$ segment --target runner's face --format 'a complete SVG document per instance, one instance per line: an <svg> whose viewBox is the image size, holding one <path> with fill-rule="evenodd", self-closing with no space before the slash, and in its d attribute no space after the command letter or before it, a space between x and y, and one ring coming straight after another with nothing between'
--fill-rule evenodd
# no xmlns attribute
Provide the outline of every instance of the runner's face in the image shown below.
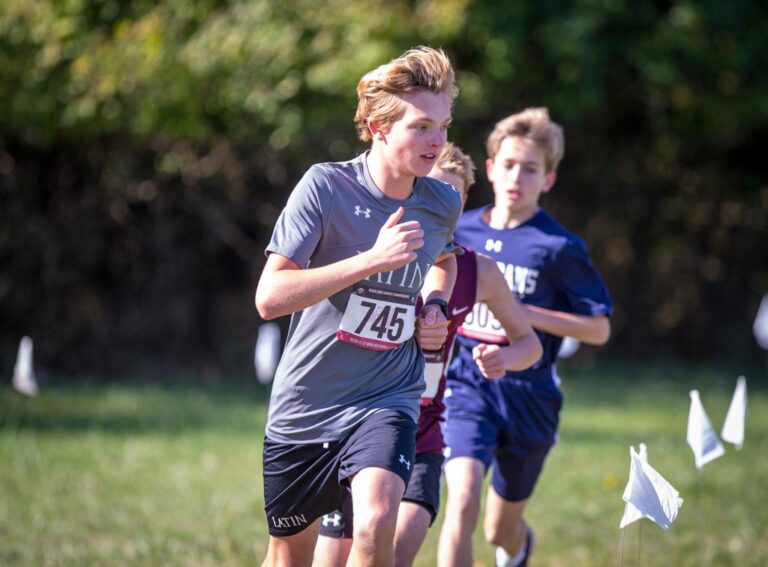
<svg viewBox="0 0 768 567"><path fill-rule="evenodd" d="M467 196L467 192L464 187L465 183L463 178L456 174L445 171L436 165L430 172L429 176L449 184L457 189L462 198L462 205L466 205Z"/></svg>
<svg viewBox="0 0 768 567"><path fill-rule="evenodd" d="M447 131L451 121L451 98L446 94L422 90L401 96L403 113L399 119L393 122L389 131L385 136L385 152L387 161L402 175L413 176L426 176L434 165L447 137Z"/></svg>
<svg viewBox="0 0 768 567"><path fill-rule="evenodd" d="M493 187L495 198L495 206L516 213L534 213L538 208L538 201L542 193L549 191L555 180L555 172L547 173L545 167L545 152L531 140L519 137L507 137L502 142L494 160L487 160L486 165L487 176Z"/></svg>

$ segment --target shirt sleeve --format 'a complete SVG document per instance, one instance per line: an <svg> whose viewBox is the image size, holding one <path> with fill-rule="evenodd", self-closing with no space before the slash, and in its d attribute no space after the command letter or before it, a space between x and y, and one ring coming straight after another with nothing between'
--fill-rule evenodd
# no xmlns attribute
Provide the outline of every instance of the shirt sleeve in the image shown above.
<svg viewBox="0 0 768 567"><path fill-rule="evenodd" d="M459 256L464 254L464 249L455 242L454 237L458 221L461 215L463 206L461 197L457 190L451 186L452 192L450 194L453 199L449 224L449 238L441 254L454 254Z"/></svg>
<svg viewBox="0 0 768 567"><path fill-rule="evenodd" d="M306 173L293 190L284 209L281 213L276 224L269 244L266 249L266 254L276 253L290 259L302 268L308 267L311 258L323 234L324 224L330 216L331 198L325 172L315 165Z"/></svg>
<svg viewBox="0 0 768 567"><path fill-rule="evenodd" d="M580 241L568 240L566 245L559 251L555 263L559 289L565 293L573 313L587 316L610 315L612 311L612 301L606 285L598 271L594 268L584 243Z"/></svg>

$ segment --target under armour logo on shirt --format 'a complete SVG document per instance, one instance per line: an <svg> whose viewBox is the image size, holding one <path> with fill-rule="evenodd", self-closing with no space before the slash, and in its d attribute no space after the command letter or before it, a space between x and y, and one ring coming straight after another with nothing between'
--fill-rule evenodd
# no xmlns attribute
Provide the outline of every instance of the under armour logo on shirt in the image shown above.
<svg viewBox="0 0 768 567"><path fill-rule="evenodd" d="M405 459L404 455L400 454L399 457L399 462L406 465L407 470L410 470L410 461L409 461L406 459Z"/></svg>
<svg viewBox="0 0 768 567"><path fill-rule="evenodd" d="M334 513L323 516L322 522L325 527L332 525L337 528L340 527L342 517L340 513L334 512Z"/></svg>
<svg viewBox="0 0 768 567"><path fill-rule="evenodd" d="M485 247L486 251L500 252L502 248L502 243L500 240L488 239L486 242Z"/></svg>
<svg viewBox="0 0 768 567"><path fill-rule="evenodd" d="M364 218L368 219L371 215L371 209L367 208L366 209L362 209L359 205L355 205L355 215L357 216L364 215Z"/></svg>

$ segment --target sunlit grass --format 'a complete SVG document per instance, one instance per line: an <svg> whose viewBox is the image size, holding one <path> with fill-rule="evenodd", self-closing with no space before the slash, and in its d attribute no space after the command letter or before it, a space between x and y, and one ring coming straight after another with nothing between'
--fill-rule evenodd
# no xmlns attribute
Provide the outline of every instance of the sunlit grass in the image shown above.
<svg viewBox="0 0 768 567"><path fill-rule="evenodd" d="M223 387L115 385L46 388L37 399L25 399L7 387L0 388L0 565L252 565L260 563L267 545L260 468L267 394L256 385ZM768 397L757 376L749 380L749 412L745 448L738 452L728 445L726 455L697 472L685 440L689 389L696 387L717 430L722 425L736 378L723 373L658 366L648 369L607 366L595 371L567 369L563 386L566 401L562 417L561 442L550 456L527 513L538 537L535 565L556 566L619 565L623 534L617 527L623 511L622 493L629 472L629 446L647 443L650 463L678 489L685 501L678 518L667 533L645 520L629 527L623 536L623 566L768 565ZM434 565L439 518L419 556L418 565ZM476 564L492 567L492 551L475 532Z"/></svg>
<svg viewBox="0 0 768 567"><path fill-rule="evenodd" d="M0 438L0 484L3 494L0 503L0 562L6 565L232 565L255 564L265 551L260 473L261 445L264 423L264 395L246 391L222 393L177 389L113 387L101 389L58 390L45 392L37 399L27 400L3 389L4 424Z"/></svg>
<svg viewBox="0 0 768 567"><path fill-rule="evenodd" d="M677 366L606 366L598 370L568 369L562 373L565 399L560 430L560 443L551 454L528 508L527 518L536 531L538 541L533 564L547 566L620 566L647 566L760 566L768 564L768 435L768 398L760 375L749 381L749 410L745 447L741 452L726 444L726 455L697 471L685 439L689 404L689 389L697 388L716 430L722 426L736 382L736 375ZM629 447L644 442L648 447L649 461L680 493L685 503L668 533L646 520L630 525L623 533L618 527L624 508L621 497L629 475ZM493 553L478 527L474 536L475 566L493 567ZM422 553L423 565L434 565L438 529L432 529Z"/></svg>

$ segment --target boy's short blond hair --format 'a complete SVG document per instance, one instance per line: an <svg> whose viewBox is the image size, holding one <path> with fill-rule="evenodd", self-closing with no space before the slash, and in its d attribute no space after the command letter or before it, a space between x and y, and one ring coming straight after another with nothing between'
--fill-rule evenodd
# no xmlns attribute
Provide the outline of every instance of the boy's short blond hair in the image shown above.
<svg viewBox="0 0 768 567"><path fill-rule="evenodd" d="M496 124L486 143L487 155L489 159L494 160L503 140L509 137L519 137L531 140L545 152L545 168L547 173L555 172L564 154L564 135L562 127L557 123L551 120L548 109L543 107L528 108L521 112L509 116Z"/></svg>
<svg viewBox="0 0 768 567"><path fill-rule="evenodd" d="M436 162L436 167L445 172L456 175L462 179L464 183L464 187L460 188L465 194L475 182L475 176L474 174L475 166L471 158L451 142L447 142L444 146Z"/></svg>
<svg viewBox="0 0 768 567"><path fill-rule="evenodd" d="M458 90L455 84L455 75L450 60L442 50L420 46L407 51L399 57L369 72L361 78L357 86L358 102L355 121L359 137L362 141L371 141L371 134L368 127L368 121L376 121L380 129L386 133L402 111L402 103L398 96L423 90L435 93L448 93L452 101L457 96Z"/></svg>

